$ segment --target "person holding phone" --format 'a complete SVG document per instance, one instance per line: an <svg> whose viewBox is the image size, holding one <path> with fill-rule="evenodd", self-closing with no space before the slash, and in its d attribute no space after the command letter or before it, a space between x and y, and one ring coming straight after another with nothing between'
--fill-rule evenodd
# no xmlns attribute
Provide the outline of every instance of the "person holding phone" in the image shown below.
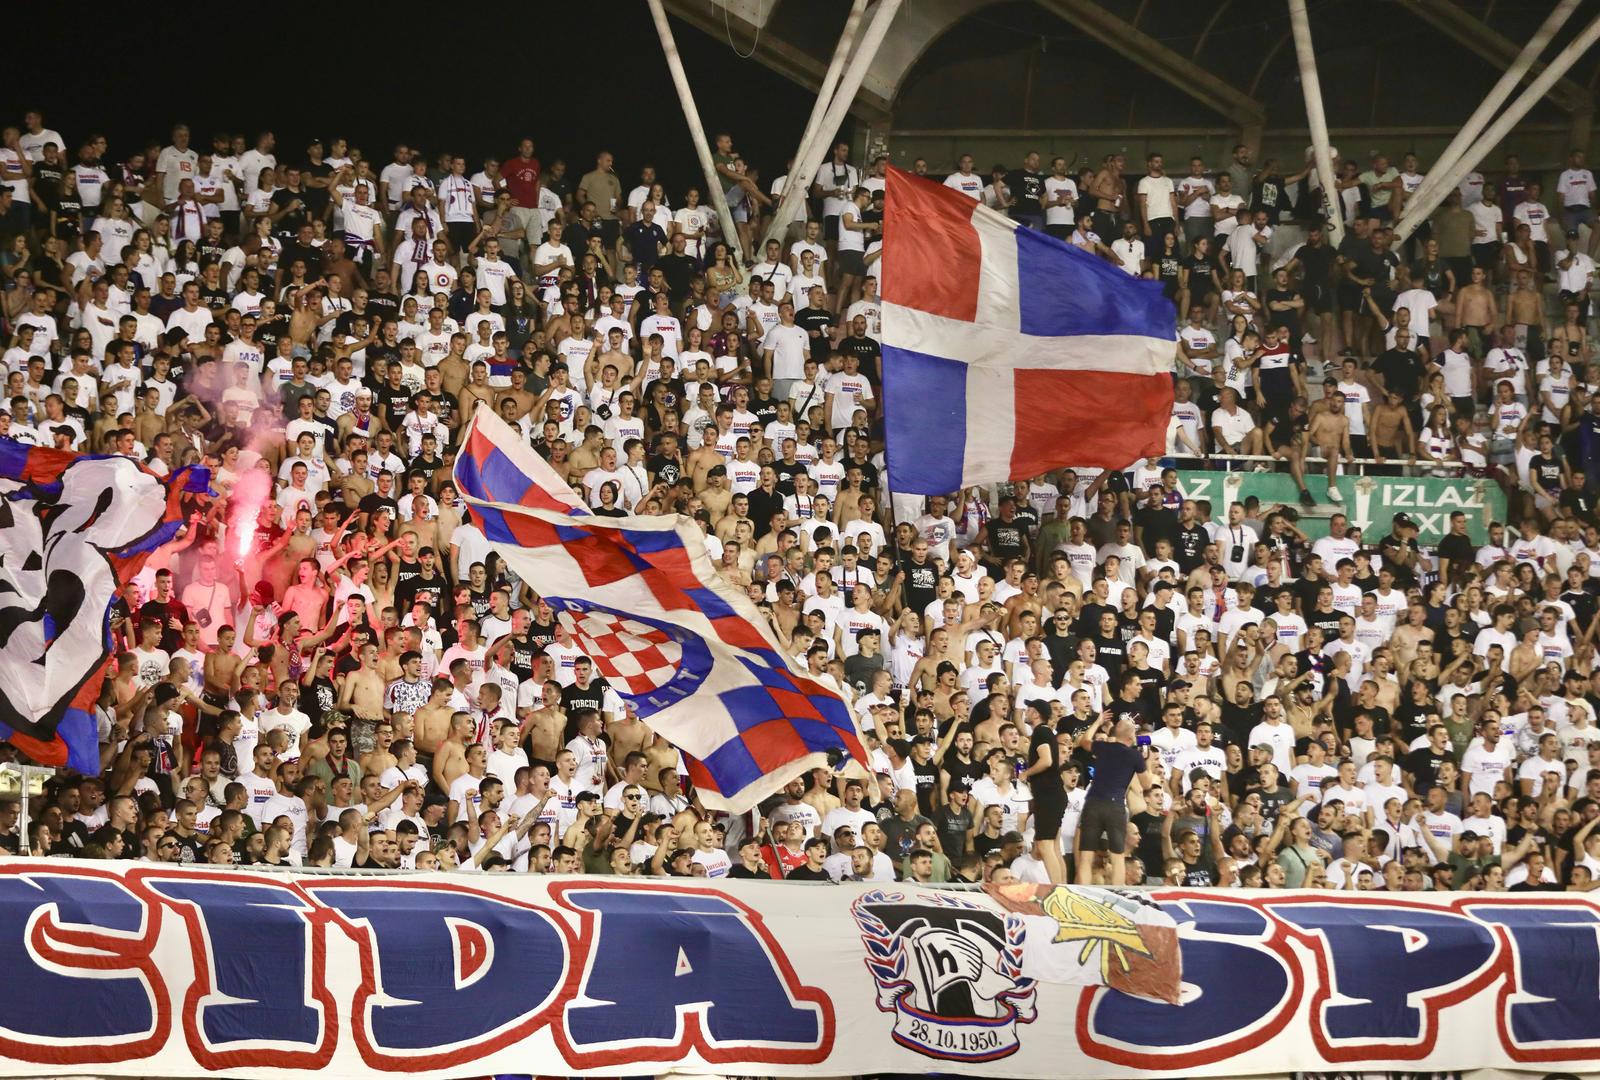
<svg viewBox="0 0 1600 1080"><path fill-rule="evenodd" d="M1108 710L1079 737L1079 746L1093 754L1092 778L1086 795L1075 846L1077 867L1076 884L1094 884L1093 869L1096 854L1103 851L1107 856L1106 884L1120 886L1125 882L1125 861L1129 813L1126 799L1129 786L1137 777L1142 790L1151 782L1147 758L1148 748L1135 745L1137 728L1132 720L1124 719L1113 722ZM1100 737L1101 731L1110 725L1109 737Z"/></svg>

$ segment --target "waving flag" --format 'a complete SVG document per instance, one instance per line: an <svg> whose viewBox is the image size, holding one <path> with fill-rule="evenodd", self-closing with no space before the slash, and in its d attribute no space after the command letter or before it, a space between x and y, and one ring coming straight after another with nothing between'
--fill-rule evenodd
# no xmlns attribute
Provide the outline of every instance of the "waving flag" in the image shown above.
<svg viewBox="0 0 1600 1080"><path fill-rule="evenodd" d="M698 528L686 518L673 516L601 517L583 512L573 491L490 410L479 409L470 422L455 468L455 479L473 518L497 552L550 606L611 687L635 706L641 719L684 753L691 776L706 806L740 813L841 751L863 763L866 757L848 709L837 694L791 665L775 644L751 600L715 573Z"/></svg>
<svg viewBox="0 0 1600 1080"><path fill-rule="evenodd" d="M1029 478L1068 464L1122 469L1142 456L1162 453L1170 414L1176 334L1174 309L1155 281L1145 281L1055 238L1024 228L959 192L891 168L887 178L882 343L888 474L891 487L901 493L948 494L964 486Z"/></svg>
<svg viewBox="0 0 1600 1080"><path fill-rule="evenodd" d="M0 438L0 736L43 765L65 766L88 775L100 773L97 724L92 712L113 653L107 614L119 591L158 547L174 538L183 523L182 495L207 490L208 472L202 469L182 469L166 482L132 460L118 456L82 455L27 446Z"/></svg>

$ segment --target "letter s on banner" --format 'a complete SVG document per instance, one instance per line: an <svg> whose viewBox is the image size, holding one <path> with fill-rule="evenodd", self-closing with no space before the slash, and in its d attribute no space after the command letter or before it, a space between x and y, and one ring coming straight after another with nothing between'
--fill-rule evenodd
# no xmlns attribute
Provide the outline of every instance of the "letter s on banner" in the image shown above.
<svg viewBox="0 0 1600 1080"><path fill-rule="evenodd" d="M1263 1045L1285 1027L1302 995L1301 975L1283 943L1280 925L1251 904L1193 892L1157 893L1162 908L1178 921L1184 983L1182 1003L1176 1006L1098 988L1081 996L1076 1025L1081 1048L1093 1057L1131 1067L1169 1071L1220 1061Z"/></svg>
<svg viewBox="0 0 1600 1080"><path fill-rule="evenodd" d="M1295 929L1294 933L1316 953L1318 978L1311 1004L1311 1034L1325 1060L1336 1062L1360 1061L1380 1057L1395 1060L1423 1060L1435 1050L1440 1009L1471 997L1495 976L1496 940L1484 924L1442 908L1389 900L1341 899L1328 903L1302 896L1265 902L1266 910Z"/></svg>

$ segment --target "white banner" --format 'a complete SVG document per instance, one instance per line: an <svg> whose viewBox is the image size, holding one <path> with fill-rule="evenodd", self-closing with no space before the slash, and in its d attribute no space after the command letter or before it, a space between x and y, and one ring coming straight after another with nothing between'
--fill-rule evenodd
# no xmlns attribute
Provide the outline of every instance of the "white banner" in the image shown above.
<svg viewBox="0 0 1600 1080"><path fill-rule="evenodd" d="M627 882L612 878L451 875L340 877L10 859L0 865L0 966L8 989L0 1016L0 1076L277 1076L304 1072L341 1080L427 1072L428 1076L713 1074L838 1076L929 1072L1039 1078L1463 1072L1485 1068L1540 1074L1595 1071L1600 1055L1600 906L1579 894L1355 894L1164 890L1116 897L1094 890L1002 896L898 886L806 886L734 881ZM1073 965L1040 955L1041 912L1054 918L1053 947L1073 950ZM1029 976L1060 970L1075 982L1044 982Z"/></svg>

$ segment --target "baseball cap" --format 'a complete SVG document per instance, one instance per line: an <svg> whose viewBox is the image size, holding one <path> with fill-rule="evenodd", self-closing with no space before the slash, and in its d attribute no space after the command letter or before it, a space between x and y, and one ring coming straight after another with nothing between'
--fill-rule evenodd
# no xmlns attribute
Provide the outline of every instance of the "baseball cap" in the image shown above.
<svg viewBox="0 0 1600 1080"><path fill-rule="evenodd" d="M1417 528L1415 521L1407 514L1402 513L1395 515L1393 520L1393 524L1398 527L1411 528Z"/></svg>
<svg viewBox="0 0 1600 1080"><path fill-rule="evenodd" d="M1263 742L1254 744L1250 748L1252 751L1256 750L1263 751L1269 754L1274 753L1274 748L1268 743Z"/></svg>
<svg viewBox="0 0 1600 1080"><path fill-rule="evenodd" d="M1185 680L1179 679L1174 679L1167 684L1167 690L1170 691L1190 688L1191 684Z"/></svg>

